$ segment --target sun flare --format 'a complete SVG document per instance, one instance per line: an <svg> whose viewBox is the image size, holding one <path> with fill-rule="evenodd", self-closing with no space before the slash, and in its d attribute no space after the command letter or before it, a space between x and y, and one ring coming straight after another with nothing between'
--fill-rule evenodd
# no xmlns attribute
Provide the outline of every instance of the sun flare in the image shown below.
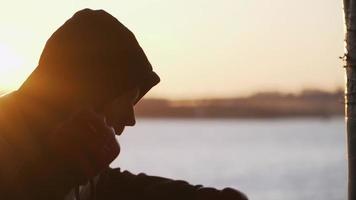
<svg viewBox="0 0 356 200"><path fill-rule="evenodd" d="M0 45L0 91L9 91L16 90L21 84L24 80L25 78L24 76L26 72L23 68L24 66L24 60L19 55L16 51L5 45L1 44Z"/></svg>

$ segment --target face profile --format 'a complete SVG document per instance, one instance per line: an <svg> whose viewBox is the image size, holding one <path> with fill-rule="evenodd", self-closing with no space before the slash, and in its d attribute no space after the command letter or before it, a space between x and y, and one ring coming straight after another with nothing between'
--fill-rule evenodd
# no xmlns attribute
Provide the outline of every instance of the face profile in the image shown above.
<svg viewBox="0 0 356 200"><path fill-rule="evenodd" d="M116 135L121 135L124 130L125 126L134 126L136 122L135 121L134 107L135 103L139 100L139 88L135 87L133 88L128 90L121 95L116 98L110 103L104 107L103 111L102 111L106 119L106 121L108 125L113 127Z"/></svg>

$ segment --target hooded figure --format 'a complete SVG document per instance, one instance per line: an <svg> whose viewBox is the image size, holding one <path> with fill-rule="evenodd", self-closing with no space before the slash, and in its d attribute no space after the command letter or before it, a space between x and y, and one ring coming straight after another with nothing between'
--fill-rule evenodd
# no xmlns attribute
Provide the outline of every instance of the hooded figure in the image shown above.
<svg viewBox="0 0 356 200"><path fill-rule="evenodd" d="M87 9L78 12L56 31L48 40L39 61L39 65L20 89L23 92L59 107L64 107L67 111L68 105L75 106L78 104L89 103L95 105L99 105L116 97L129 88L134 86L138 86L140 90L139 98L143 97L148 90L159 82L159 77L152 71L152 67L143 51L132 32L123 25L114 17L102 10L95 11Z"/></svg>
<svg viewBox="0 0 356 200"><path fill-rule="evenodd" d="M90 136L87 132L95 133L100 132L98 126L93 128L101 119L95 114L103 112L103 105L107 105L135 87L138 95L132 101L133 106L140 99L155 85L160 81L132 32L123 25L115 18L103 10L95 10L85 9L78 12L64 24L50 37L45 46L37 67L30 76L18 90L0 98L0 168L0 199L7 199L191 199L247 199L244 195L236 190L229 188L222 190L191 185L183 181L175 181L167 178L148 176L144 174L134 175L127 171L123 172L118 169L111 169L107 166L119 153L119 147L105 120L99 123L101 127L107 134ZM85 131L81 124L87 124ZM80 111L89 107L90 111Z"/></svg>

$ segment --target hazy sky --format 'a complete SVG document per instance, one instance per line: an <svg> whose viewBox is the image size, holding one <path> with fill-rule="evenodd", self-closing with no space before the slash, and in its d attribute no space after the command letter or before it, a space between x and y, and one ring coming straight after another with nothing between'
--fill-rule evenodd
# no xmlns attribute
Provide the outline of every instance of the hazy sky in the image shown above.
<svg viewBox="0 0 356 200"><path fill-rule="evenodd" d="M342 0L336 0L209 0L96 0L26 1L1 1L0 24L0 89L16 89L36 66L44 44L52 33L78 10L88 7L93 9L102 8L113 15L134 32L157 73L161 76L162 82L152 90L150 97L185 98L243 96L260 91L272 91L297 92L305 88L318 88L331 90L344 85L344 70L338 57L343 54L343 39Z"/></svg>

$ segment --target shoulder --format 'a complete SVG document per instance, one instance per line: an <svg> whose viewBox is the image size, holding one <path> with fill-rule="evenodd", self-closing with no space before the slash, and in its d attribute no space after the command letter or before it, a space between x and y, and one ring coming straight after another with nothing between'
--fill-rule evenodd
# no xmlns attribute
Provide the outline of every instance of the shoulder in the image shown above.
<svg viewBox="0 0 356 200"><path fill-rule="evenodd" d="M17 98L16 97L16 92L12 92L14 93L11 93L1 97L0 100L0 134L2 134L5 132L18 132L21 127L22 121L21 113L19 111L19 103Z"/></svg>
<svg viewBox="0 0 356 200"><path fill-rule="evenodd" d="M136 175L126 171L121 172L120 169L110 169L101 175L101 176L97 184L98 195L104 199L115 199L119 198L126 199L154 199L158 200L162 199L184 199L189 200L198 199L225 200L247 200L247 197L241 192L232 188L226 188L222 190L210 187L205 187L201 185L193 185L185 181L156 176L150 176L143 173Z"/></svg>
<svg viewBox="0 0 356 200"><path fill-rule="evenodd" d="M15 105L13 101L13 95L11 94L0 97L0 162L2 163L0 167L0 184L3 186L8 186L4 189L3 194L10 194L15 195L14 191L16 191L17 185L20 181L20 170L21 162L18 156L17 149L14 147L12 138L17 135L16 131L18 126L16 125L17 117L16 109L14 109ZM13 192L6 193L10 191Z"/></svg>

